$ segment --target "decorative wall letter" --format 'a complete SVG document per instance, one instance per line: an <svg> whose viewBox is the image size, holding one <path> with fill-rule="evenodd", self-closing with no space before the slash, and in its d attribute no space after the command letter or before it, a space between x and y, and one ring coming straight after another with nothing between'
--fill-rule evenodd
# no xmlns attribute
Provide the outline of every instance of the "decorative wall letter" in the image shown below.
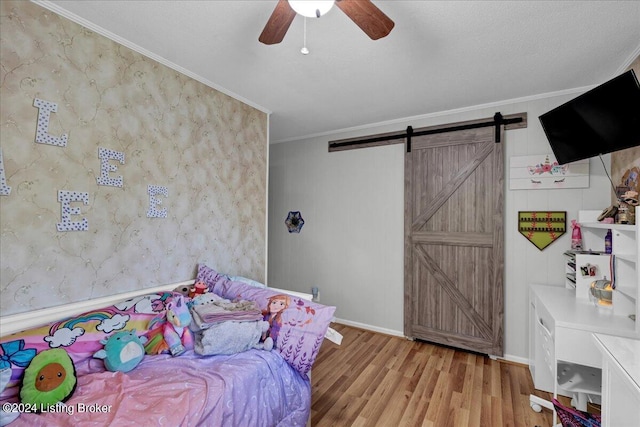
<svg viewBox="0 0 640 427"><path fill-rule="evenodd" d="M58 190L58 200L61 204L61 216L62 222L57 224L57 231L88 231L88 222L86 218L84 218L79 222L72 222L70 215L77 215L81 214L80 208L76 207L75 208L71 207L71 202L82 202L87 206L89 202L89 197L87 192L81 192Z"/></svg>
<svg viewBox="0 0 640 427"><path fill-rule="evenodd" d="M64 134L60 137L57 137L49 135L49 128L50 112L57 112L57 104L52 102L35 98L33 105L39 109L37 125L36 137L35 141L38 143L64 147L67 145L68 138L68 134Z"/></svg>
<svg viewBox="0 0 640 427"><path fill-rule="evenodd" d="M114 172L118 170L117 166L109 163L110 159L118 160L121 164L125 164L125 158L124 153L100 147L99 148L99 157L101 161L101 175L95 179L97 179L97 184L101 185L118 187L122 187L123 183L123 176L112 178L109 176L109 172Z"/></svg>
<svg viewBox="0 0 640 427"><path fill-rule="evenodd" d="M7 186L6 181L4 169L4 164L3 160L2 151L0 147L0 195L4 195L5 196L9 195L11 191L11 187Z"/></svg>
<svg viewBox="0 0 640 427"><path fill-rule="evenodd" d="M155 195L161 194L168 198L168 188L162 186L148 185L149 203L149 208L147 214L148 218L167 218L167 209L165 208L159 209L161 210L156 209L156 206L161 204L162 200L156 198Z"/></svg>

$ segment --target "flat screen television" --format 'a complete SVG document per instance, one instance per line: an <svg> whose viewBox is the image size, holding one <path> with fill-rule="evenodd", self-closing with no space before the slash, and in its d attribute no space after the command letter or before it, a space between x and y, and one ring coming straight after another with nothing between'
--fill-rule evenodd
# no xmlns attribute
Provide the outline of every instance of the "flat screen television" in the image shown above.
<svg viewBox="0 0 640 427"><path fill-rule="evenodd" d="M540 116L540 121L556 158L559 164L564 164L635 146L640 145L640 86L634 71L630 70L554 109Z"/></svg>

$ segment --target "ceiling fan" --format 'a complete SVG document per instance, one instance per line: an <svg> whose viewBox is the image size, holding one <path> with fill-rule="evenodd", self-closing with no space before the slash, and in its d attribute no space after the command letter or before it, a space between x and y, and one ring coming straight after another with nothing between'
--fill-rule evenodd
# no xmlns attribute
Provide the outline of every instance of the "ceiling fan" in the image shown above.
<svg viewBox="0 0 640 427"><path fill-rule="evenodd" d="M340 9L373 40L387 36L394 27L394 22L388 17L369 0L337 0L333 1L289 0L279 0L273 12L259 37L259 41L268 45L280 43L283 39L297 13L307 17L319 17L331 9L334 3Z"/></svg>

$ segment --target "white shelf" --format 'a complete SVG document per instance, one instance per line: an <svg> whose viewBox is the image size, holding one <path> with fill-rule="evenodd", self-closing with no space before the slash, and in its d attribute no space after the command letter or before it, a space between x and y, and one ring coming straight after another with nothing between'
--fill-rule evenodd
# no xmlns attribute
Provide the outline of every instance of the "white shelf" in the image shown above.
<svg viewBox="0 0 640 427"><path fill-rule="evenodd" d="M627 224L609 224L598 222L586 222L584 223L580 223L580 226L586 228L609 229L614 230L636 232L636 226Z"/></svg>
<svg viewBox="0 0 640 427"><path fill-rule="evenodd" d="M596 221L600 211L590 210L578 212L578 221L581 227L584 248L589 250L600 251L604 250L604 240L608 230L612 230L612 254L615 258L613 265L615 276L615 290L613 294L613 306L611 311L613 315L628 318L630 314L635 314L637 319L640 314L640 238L639 225L621 224L606 224ZM597 262L598 257L594 258L577 254L576 259L577 279L576 298L584 298L585 288L589 292L590 283L580 282L579 267L585 263L598 264L599 271L605 271L610 269L606 262ZM632 322L636 336L640 335L640 320ZM607 272L607 278L612 278Z"/></svg>
<svg viewBox="0 0 640 427"><path fill-rule="evenodd" d="M621 253L616 253L615 255L615 259L629 262L633 263L637 263L637 257L635 254Z"/></svg>
<svg viewBox="0 0 640 427"><path fill-rule="evenodd" d="M635 299L636 295L636 291L635 287L623 285L617 284L614 292L620 292L631 298Z"/></svg>

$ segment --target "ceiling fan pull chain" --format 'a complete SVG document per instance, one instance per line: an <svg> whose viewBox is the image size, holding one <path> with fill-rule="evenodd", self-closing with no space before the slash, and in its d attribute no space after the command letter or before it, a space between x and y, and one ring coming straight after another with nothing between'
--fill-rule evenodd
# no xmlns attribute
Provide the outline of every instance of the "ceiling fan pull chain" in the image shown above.
<svg viewBox="0 0 640 427"><path fill-rule="evenodd" d="M303 46L301 49L301 53L305 55L309 54L309 51L307 47L306 46L306 31L307 27L306 22L307 24L307 19L308 18L304 17L304 21L303 40Z"/></svg>

